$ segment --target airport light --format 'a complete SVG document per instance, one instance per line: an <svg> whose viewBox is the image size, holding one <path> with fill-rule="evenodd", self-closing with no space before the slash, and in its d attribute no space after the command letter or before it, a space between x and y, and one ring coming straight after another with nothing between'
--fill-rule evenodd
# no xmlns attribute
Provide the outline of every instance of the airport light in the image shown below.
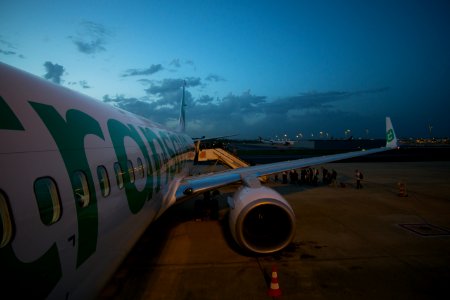
<svg viewBox="0 0 450 300"><path fill-rule="evenodd" d="M344 132L346 138L351 132L351 130L350 129L346 129Z"/></svg>

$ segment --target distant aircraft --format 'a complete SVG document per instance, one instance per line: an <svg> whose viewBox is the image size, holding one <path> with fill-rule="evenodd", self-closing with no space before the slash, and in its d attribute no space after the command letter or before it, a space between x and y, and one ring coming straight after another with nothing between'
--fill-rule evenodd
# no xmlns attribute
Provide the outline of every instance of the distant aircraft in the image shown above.
<svg viewBox="0 0 450 300"><path fill-rule="evenodd" d="M294 239L295 217L292 208L280 194L261 183L258 177L285 171L389 150L397 147L395 135L389 118L387 118L387 145L383 148L254 166L198 176L187 176L195 155L194 141L185 133L184 100L183 96L177 130L171 130L144 118L93 99L7 65L0 63L0 266L0 282L3 295L12 295L18 299L95 299L147 227L172 205L200 193L238 182L243 184L229 200L230 211L229 216L230 230L237 244L250 253L274 253L287 247Z"/></svg>
<svg viewBox="0 0 450 300"><path fill-rule="evenodd" d="M288 140L277 140L269 139L271 140L266 140L259 136L259 141L265 144L278 145L282 145L289 146L294 144L294 141Z"/></svg>
<svg viewBox="0 0 450 300"><path fill-rule="evenodd" d="M199 140L202 141L213 140L224 139L230 137L236 136L239 134L232 134L234 135L230 135L220 136L210 137L206 138L205 136L199 137L193 137L191 138L195 141Z"/></svg>

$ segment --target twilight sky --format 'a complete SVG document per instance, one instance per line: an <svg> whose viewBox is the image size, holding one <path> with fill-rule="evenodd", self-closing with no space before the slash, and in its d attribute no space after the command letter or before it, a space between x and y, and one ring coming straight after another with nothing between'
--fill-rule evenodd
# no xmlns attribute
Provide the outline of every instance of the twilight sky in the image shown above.
<svg viewBox="0 0 450 300"><path fill-rule="evenodd" d="M30 1L17 0L0 2L0 61L6 63L97 99L147 117L171 127L178 117L182 83L186 80L187 114L187 132L195 137L240 134L237 138L278 137L286 135L293 139L300 134L305 138L332 137L341 138L348 129L354 137L384 137L384 117L390 115L399 137L429 137L429 125L433 126L431 135L438 137L450 136L450 0L312 1L232 1L116 1L112 0L70 1Z"/></svg>

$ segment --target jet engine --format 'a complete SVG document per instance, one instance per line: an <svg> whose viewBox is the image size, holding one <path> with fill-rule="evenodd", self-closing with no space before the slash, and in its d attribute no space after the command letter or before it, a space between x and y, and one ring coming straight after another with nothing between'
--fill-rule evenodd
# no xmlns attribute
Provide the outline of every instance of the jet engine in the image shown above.
<svg viewBox="0 0 450 300"><path fill-rule="evenodd" d="M285 199L276 191L265 186L260 185L259 187L255 187L241 186L232 197L228 199L230 210L229 223L232 235L237 243L244 249L255 253L264 254L269 254L281 250L290 244L294 237L295 233L295 216L291 207Z"/></svg>

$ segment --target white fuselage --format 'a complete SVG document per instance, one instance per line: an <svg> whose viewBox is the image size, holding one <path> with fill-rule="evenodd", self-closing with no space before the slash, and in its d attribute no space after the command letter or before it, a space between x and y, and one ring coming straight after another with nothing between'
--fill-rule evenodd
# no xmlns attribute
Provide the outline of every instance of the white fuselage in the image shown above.
<svg viewBox="0 0 450 300"><path fill-rule="evenodd" d="M56 299L85 299L94 298L149 224L174 202L177 184L186 173L194 156L192 140L185 134L172 131L137 116L45 81L7 66L0 64L0 167L0 209L2 225L0 254L2 289L6 294ZM23 290L18 291L14 288L19 282Z"/></svg>

